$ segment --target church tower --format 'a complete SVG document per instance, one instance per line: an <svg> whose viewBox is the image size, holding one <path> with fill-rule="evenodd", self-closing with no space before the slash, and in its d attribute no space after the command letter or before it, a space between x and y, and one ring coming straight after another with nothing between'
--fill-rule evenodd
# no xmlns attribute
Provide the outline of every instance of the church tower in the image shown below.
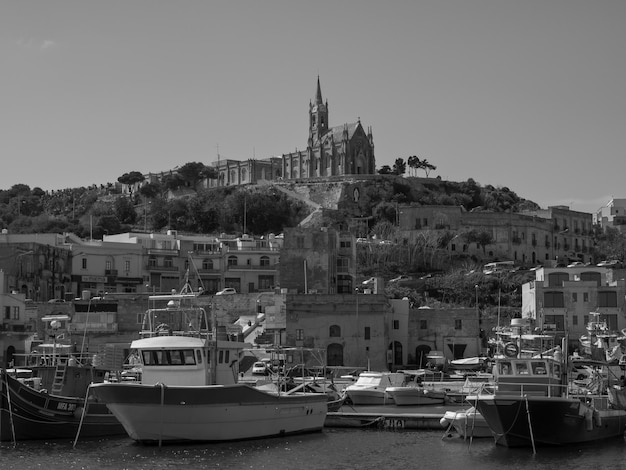
<svg viewBox="0 0 626 470"><path fill-rule="evenodd" d="M323 102L322 97L319 76L317 77L317 87L315 99L313 103L310 102L310 108L309 113L310 117L309 132L309 141L310 145L319 142L320 138L328 131L328 103Z"/></svg>

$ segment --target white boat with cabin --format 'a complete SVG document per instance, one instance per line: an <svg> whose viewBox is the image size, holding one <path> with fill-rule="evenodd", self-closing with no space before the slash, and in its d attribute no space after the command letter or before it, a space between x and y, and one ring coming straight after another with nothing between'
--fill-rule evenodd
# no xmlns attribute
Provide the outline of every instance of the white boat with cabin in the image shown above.
<svg viewBox="0 0 626 470"><path fill-rule="evenodd" d="M122 424L130 437L139 442L221 441L277 436L322 430L327 412L327 398L325 394L313 393L271 393L238 382L240 356L246 344L224 333L220 335L214 321L209 323L205 310L195 304L196 296L188 287L181 294L150 296L150 304L162 304L146 312L142 338L132 342L131 347L136 352L141 370L141 383L113 383L92 385L92 392L98 401L105 403Z"/></svg>

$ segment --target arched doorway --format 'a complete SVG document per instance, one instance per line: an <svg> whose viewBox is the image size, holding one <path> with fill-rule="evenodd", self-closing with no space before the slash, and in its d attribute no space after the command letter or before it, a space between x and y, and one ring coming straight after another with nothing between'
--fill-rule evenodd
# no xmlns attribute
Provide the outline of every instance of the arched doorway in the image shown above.
<svg viewBox="0 0 626 470"><path fill-rule="evenodd" d="M337 343L333 343L328 345L327 350L327 366L344 366L343 353L343 346Z"/></svg>

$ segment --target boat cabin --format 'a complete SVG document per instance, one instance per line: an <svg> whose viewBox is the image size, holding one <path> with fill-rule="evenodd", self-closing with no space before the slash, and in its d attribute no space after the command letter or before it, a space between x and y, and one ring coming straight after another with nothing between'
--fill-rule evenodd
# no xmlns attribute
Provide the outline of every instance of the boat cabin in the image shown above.
<svg viewBox="0 0 626 470"><path fill-rule="evenodd" d="M496 395L514 393L518 395L560 396L563 392L562 379L562 363L551 357L538 358L510 358L498 360L494 368L494 374L497 384Z"/></svg>

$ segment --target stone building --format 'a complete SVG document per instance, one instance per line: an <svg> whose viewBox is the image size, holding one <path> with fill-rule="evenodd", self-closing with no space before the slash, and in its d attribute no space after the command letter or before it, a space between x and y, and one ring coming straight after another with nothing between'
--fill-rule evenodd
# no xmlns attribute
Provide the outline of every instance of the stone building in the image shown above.
<svg viewBox="0 0 626 470"><path fill-rule="evenodd" d="M286 229L284 233L284 244L281 250L280 273L280 287L291 293L344 294L353 294L356 287L356 249L355 240L352 234L327 227L317 229L293 228Z"/></svg>
<svg viewBox="0 0 626 470"><path fill-rule="evenodd" d="M409 243L415 243L421 240L437 245L439 236L449 232L452 236L447 247L449 257L469 257L478 261L497 260L510 260L520 265L555 264L562 263L567 264L572 261L592 262L592 214L573 211L561 206L536 211L519 213L480 211L467 211L461 206L427 206L407 205L399 207L398 221L401 237ZM485 233L489 238L489 243L482 245L476 241L468 242L464 235L473 232L478 234Z"/></svg>

